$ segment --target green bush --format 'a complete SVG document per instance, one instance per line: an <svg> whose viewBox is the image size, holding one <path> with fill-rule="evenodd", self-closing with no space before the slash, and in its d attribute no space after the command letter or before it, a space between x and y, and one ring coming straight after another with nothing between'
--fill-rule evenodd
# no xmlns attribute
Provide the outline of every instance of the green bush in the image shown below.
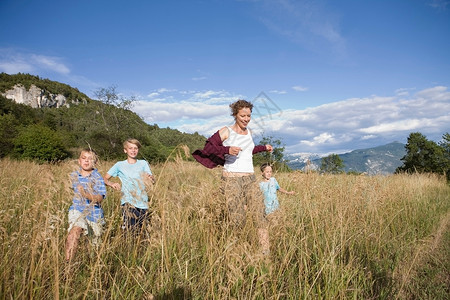
<svg viewBox="0 0 450 300"><path fill-rule="evenodd" d="M19 158L35 160L41 162L53 162L62 160L69 157L70 154L64 145L64 137L57 132L47 127L40 125L33 125L23 128L14 140L14 155Z"/></svg>
<svg viewBox="0 0 450 300"><path fill-rule="evenodd" d="M17 133L17 121L12 114L7 114L3 115L0 115L0 157L4 157L10 154L14 147L13 140Z"/></svg>

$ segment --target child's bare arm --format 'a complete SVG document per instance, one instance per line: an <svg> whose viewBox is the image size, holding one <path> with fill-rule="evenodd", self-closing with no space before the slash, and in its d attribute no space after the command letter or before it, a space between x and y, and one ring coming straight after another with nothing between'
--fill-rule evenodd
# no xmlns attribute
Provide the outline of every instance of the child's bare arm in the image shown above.
<svg viewBox="0 0 450 300"><path fill-rule="evenodd" d="M107 174L104 177L104 182L106 186L109 186L116 190L120 190L121 189L121 185L118 183L112 182L108 179L111 179L111 175Z"/></svg>
<svg viewBox="0 0 450 300"><path fill-rule="evenodd" d="M146 176L143 178L150 180L152 184L155 184L156 180L155 176L151 174L146 173Z"/></svg>
<svg viewBox="0 0 450 300"><path fill-rule="evenodd" d="M80 193L82 197L86 198L92 202L99 203L103 200L103 195L97 194L93 194L85 191L85 190L82 185L78 185L77 188Z"/></svg>
<svg viewBox="0 0 450 300"><path fill-rule="evenodd" d="M294 195L295 193L295 191L288 191L280 187L279 190L280 192L290 195Z"/></svg>

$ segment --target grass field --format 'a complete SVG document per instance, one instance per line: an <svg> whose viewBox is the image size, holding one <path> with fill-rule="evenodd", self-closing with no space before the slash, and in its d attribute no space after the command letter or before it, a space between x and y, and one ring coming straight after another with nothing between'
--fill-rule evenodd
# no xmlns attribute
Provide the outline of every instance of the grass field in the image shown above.
<svg viewBox="0 0 450 300"><path fill-rule="evenodd" d="M64 246L67 230L67 211L72 201L68 174L77 167L75 161L52 166L4 159L0 161L0 256L0 299L376 299L450 299L450 188L443 179L429 175L362 176L305 174L298 172L274 174L282 187L298 192L295 196L278 195L282 209L270 226L271 252L267 257L260 254L256 231L250 223L238 233L228 227L222 219L223 207L219 191L220 169L210 170L195 163L176 158L173 162L151 166L158 182L147 190L151 196L152 224L140 239L124 238L121 231L120 194L110 189L103 205L107 222L101 246L97 249L92 248L87 237L82 238L70 276L65 273ZM101 174L105 173L114 162L101 162L98 167Z"/></svg>

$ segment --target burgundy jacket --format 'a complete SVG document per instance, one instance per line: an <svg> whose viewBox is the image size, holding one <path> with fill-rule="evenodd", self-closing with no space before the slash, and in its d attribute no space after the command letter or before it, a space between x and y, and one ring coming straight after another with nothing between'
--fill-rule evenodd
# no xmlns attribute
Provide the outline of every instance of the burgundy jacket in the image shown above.
<svg viewBox="0 0 450 300"><path fill-rule="evenodd" d="M219 165L223 166L225 162L224 156L229 153L229 146L224 146L222 141L220 137L219 130L207 140L203 149L199 149L194 151L192 155L199 163L208 168L213 168ZM251 153L255 154L261 152L266 151L266 145L256 145Z"/></svg>

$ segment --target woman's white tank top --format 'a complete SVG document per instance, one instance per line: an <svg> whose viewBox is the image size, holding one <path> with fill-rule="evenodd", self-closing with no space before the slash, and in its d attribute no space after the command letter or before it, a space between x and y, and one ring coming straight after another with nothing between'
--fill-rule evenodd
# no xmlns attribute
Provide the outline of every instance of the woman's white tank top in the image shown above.
<svg viewBox="0 0 450 300"><path fill-rule="evenodd" d="M227 126L229 131L229 135L227 139L223 141L223 146L234 146L242 148L242 149L237 156L226 154L224 167L225 171L230 172L254 173L253 161L252 159L253 155L252 153L255 146L249 128L246 135L239 134Z"/></svg>

